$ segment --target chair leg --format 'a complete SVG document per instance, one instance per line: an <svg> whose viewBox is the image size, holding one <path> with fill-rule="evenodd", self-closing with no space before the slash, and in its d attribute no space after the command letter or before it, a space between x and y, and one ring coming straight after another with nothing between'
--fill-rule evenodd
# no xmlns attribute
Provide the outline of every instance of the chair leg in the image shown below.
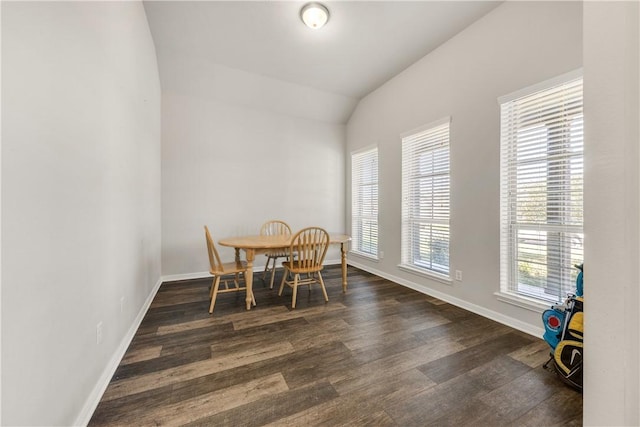
<svg viewBox="0 0 640 427"><path fill-rule="evenodd" d="M281 296L283 291L284 287L288 272L288 271L285 267L285 271L283 272L283 276L281 282L278 293L278 296Z"/></svg>
<svg viewBox="0 0 640 427"><path fill-rule="evenodd" d="M210 286L210 294L209 292L210 299L212 298L214 290L217 277L215 276L214 275L212 282Z"/></svg>
<svg viewBox="0 0 640 427"><path fill-rule="evenodd" d="M220 281L220 276L216 276L215 279L213 289L210 306L209 311L210 314L214 313L213 312L216 299L218 292Z"/></svg>
<svg viewBox="0 0 640 427"><path fill-rule="evenodd" d="M295 309L297 295L297 291L298 283L300 275L297 272L294 276L293 292L292 299L292 309Z"/></svg>
<svg viewBox="0 0 640 427"><path fill-rule="evenodd" d="M266 276L266 275L269 270L269 264L272 258L271 256L268 256L264 271L263 272L262 279L264 283Z"/></svg>
<svg viewBox="0 0 640 427"><path fill-rule="evenodd" d="M326 302L328 302L329 301L325 286L323 280L321 273L319 271L317 272L318 276L319 282L321 286L322 291Z"/></svg>
<svg viewBox="0 0 640 427"><path fill-rule="evenodd" d="M275 270L277 258L274 258L273 265L272 269L271 270L270 289L273 289L275 274Z"/></svg>

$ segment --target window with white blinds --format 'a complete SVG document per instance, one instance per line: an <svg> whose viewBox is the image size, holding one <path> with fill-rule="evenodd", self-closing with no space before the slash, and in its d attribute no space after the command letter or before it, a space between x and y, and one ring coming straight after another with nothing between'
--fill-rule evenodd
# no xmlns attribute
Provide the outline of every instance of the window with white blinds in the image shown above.
<svg viewBox="0 0 640 427"><path fill-rule="evenodd" d="M450 119L448 118L402 137L402 224L401 247L401 266L449 278L450 210L450 160L449 137Z"/></svg>
<svg viewBox="0 0 640 427"><path fill-rule="evenodd" d="M519 297L526 297L546 302L560 302L570 293L575 292L575 282L577 271L573 265L583 263L583 79L574 73L525 95L501 101L501 292Z"/></svg>
<svg viewBox="0 0 640 427"><path fill-rule="evenodd" d="M376 147L365 151L357 152L352 154L352 246L351 250L362 255L378 258L378 151Z"/></svg>

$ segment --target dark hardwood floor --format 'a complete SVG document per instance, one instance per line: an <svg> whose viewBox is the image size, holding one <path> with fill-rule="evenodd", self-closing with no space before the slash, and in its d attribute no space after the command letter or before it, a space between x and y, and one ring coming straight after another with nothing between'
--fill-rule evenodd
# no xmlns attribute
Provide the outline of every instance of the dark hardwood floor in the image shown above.
<svg viewBox="0 0 640 427"><path fill-rule="evenodd" d="M319 287L300 290L296 310L290 310L291 289L286 288L282 297L263 285L258 272L253 283L258 306L247 312L244 308L244 294L219 295L213 317L208 314L208 279L163 283L93 416L89 425L306 426L310 425L439 426L569 426L582 424L582 395L560 382L553 373L542 368L549 351L542 340L349 266L349 292L342 294L340 266L327 266L324 275L330 302L325 304Z"/></svg>

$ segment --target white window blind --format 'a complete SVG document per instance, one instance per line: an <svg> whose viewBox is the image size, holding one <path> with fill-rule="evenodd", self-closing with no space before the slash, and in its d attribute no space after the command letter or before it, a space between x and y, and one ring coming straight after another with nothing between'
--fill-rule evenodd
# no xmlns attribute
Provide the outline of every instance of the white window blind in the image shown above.
<svg viewBox="0 0 640 427"><path fill-rule="evenodd" d="M501 103L501 292L549 302L558 302L564 299L567 293L575 292L576 269L572 266L583 262L583 90L582 77L574 78L562 83Z"/></svg>
<svg viewBox="0 0 640 427"><path fill-rule="evenodd" d="M378 148L374 148L352 154L352 251L365 255L378 258Z"/></svg>
<svg viewBox="0 0 640 427"><path fill-rule="evenodd" d="M450 231L449 227L450 207L450 160L449 137L450 120L448 118L402 138L402 211L401 266L449 277L449 253Z"/></svg>

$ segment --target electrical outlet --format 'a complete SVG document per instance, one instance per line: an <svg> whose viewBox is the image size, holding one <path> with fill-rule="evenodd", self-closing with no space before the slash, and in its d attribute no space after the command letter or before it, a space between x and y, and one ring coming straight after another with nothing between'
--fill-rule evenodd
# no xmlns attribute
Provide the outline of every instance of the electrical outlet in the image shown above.
<svg viewBox="0 0 640 427"><path fill-rule="evenodd" d="M384 251L380 251L379 254L379 259L383 259L384 257Z"/></svg>
<svg viewBox="0 0 640 427"><path fill-rule="evenodd" d="M124 311L124 306L125 300L124 295L122 298L121 296L120 303L120 311L122 315Z"/></svg>
<svg viewBox="0 0 640 427"><path fill-rule="evenodd" d="M103 323L99 321L96 327L96 341L98 345L102 343L103 337Z"/></svg>
<svg viewBox="0 0 640 427"><path fill-rule="evenodd" d="M460 270L456 270L455 273L455 280L460 281L462 281L462 271Z"/></svg>

